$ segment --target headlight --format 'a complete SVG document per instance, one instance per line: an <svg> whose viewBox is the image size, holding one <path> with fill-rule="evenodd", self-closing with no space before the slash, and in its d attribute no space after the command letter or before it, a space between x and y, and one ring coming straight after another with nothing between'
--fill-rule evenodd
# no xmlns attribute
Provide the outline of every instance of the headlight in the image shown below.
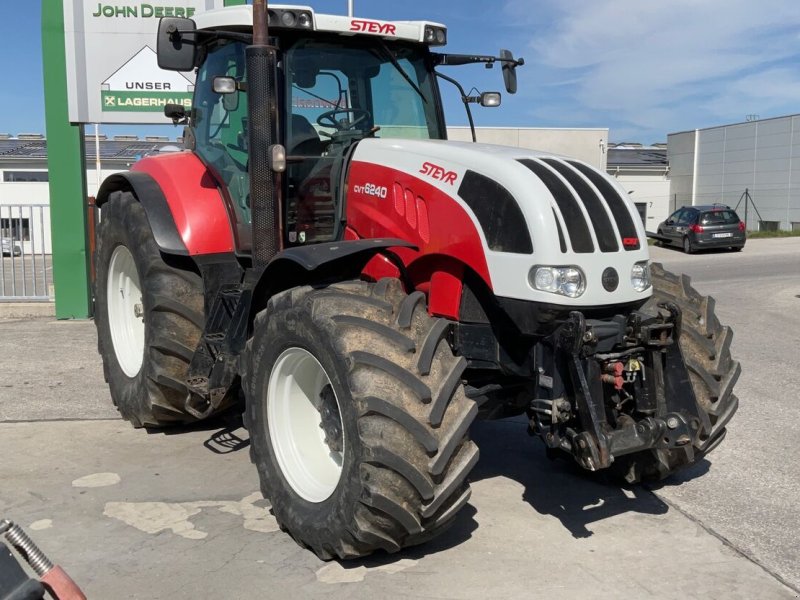
<svg viewBox="0 0 800 600"><path fill-rule="evenodd" d="M581 296L585 290L585 278L583 273L579 268L571 266L562 267L536 266L531 269L529 276L529 281L531 286L537 290L566 296L572 298L576 298Z"/></svg>
<svg viewBox="0 0 800 600"><path fill-rule="evenodd" d="M631 281L633 288L637 291L642 292L646 290L651 286L650 271L649 261L643 261L634 264L631 273Z"/></svg>

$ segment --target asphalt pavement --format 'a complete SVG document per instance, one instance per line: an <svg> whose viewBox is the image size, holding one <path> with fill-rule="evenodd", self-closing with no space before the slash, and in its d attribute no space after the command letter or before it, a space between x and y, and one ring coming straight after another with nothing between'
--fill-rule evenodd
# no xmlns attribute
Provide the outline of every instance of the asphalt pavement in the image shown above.
<svg viewBox="0 0 800 600"><path fill-rule="evenodd" d="M692 255L668 248L651 248L652 260L660 260L668 269L689 274L699 292L715 296L718 318L734 329L733 356L742 363L742 375L735 389L740 401L738 413L730 423L728 438L709 458L710 463L702 463L670 480L655 492L663 499L679 507L797 588L800 582L800 415L800 238L749 240L741 253L710 251Z"/></svg>
<svg viewBox="0 0 800 600"><path fill-rule="evenodd" d="M623 488L562 461L548 462L538 441L527 437L521 420L479 423L472 430L482 457L472 476L473 498L452 529L432 543L391 556L377 555L365 561L324 563L279 531L259 493L255 471L249 462L247 433L234 418L166 434L134 430L118 419L103 381L93 323L44 320L0 320L0 516L14 519L95 598L376 598L588 597L593 598L797 598L800 581L798 553L800 473L797 449L800 377L796 350L800 327L800 238L785 240L752 240L740 254L712 253L688 256L668 249L653 248L653 257L672 269L691 273L700 292L716 295L719 317L735 328L734 353L744 366L737 390L741 403L727 439L707 460L655 489Z"/></svg>

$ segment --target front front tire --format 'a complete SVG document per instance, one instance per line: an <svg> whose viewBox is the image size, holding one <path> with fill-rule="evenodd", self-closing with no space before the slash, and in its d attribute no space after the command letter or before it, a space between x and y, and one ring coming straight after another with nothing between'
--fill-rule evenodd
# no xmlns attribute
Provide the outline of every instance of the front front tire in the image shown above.
<svg viewBox="0 0 800 600"><path fill-rule="evenodd" d="M726 426L738 408L738 399L732 392L741 372L740 363L732 358L730 349L734 334L730 327L722 325L716 315L714 298L700 294L692 285L689 277L669 272L659 263L652 263L651 270L654 294L642 310L655 314L658 310L658 305L667 302L674 303L680 308L682 316L679 343L699 409L707 414L712 429L688 451L685 447L669 450L650 450L620 457L614 467L631 483L645 479L662 479L681 469L697 462L719 445L726 436Z"/></svg>
<svg viewBox="0 0 800 600"><path fill-rule="evenodd" d="M468 438L468 429L477 414L477 406L465 396L461 377L467 362L454 356L446 338L450 323L427 315L423 293L405 294L397 280L386 279L374 284L353 281L322 288L300 287L276 295L257 317L245 359L246 419L251 438L251 457L258 469L264 496L270 500L277 521L295 540L324 559L359 557L381 549L390 552L429 540L449 525L471 496L466 477L478 460L478 449Z"/></svg>

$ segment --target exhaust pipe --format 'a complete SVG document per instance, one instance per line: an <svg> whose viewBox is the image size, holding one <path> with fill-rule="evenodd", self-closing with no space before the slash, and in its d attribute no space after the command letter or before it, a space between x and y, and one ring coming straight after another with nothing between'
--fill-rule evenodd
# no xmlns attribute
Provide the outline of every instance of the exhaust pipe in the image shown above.
<svg viewBox="0 0 800 600"><path fill-rule="evenodd" d="M279 138L278 133L279 122L277 110L276 81L277 56L275 47L269 45L267 0L253 0L253 44L246 48L246 57L248 77L248 125L250 202L252 222L252 246L253 266L258 270L263 269L282 248L282 206L281 177L273 171L270 158L272 144Z"/></svg>

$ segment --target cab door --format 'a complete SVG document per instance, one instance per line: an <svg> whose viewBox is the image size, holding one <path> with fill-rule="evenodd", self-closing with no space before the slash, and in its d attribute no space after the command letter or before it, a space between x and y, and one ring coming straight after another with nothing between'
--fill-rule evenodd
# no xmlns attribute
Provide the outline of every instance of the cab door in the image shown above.
<svg viewBox="0 0 800 600"><path fill-rule="evenodd" d="M218 183L227 207L238 252L250 253L252 240L248 164L246 77L244 43L223 40L207 45L207 57L197 73L191 118L191 133L194 138L194 151L209 169ZM213 82L216 77L231 77L237 82L237 91L220 95L213 90Z"/></svg>

